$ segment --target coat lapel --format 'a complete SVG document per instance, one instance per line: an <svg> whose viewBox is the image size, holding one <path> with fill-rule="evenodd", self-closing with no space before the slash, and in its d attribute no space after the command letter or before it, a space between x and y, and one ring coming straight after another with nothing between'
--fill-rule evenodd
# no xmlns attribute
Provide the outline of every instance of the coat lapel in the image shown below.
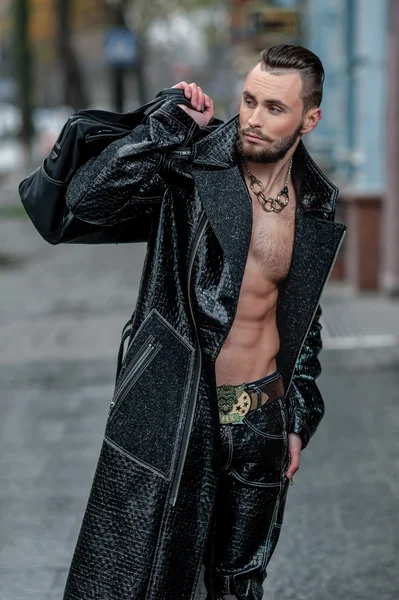
<svg viewBox="0 0 399 600"><path fill-rule="evenodd" d="M231 271L231 275L239 292L244 272L250 242L252 227L252 206L246 186L238 166L226 169L212 170L194 169L193 174L197 192L215 234L221 246Z"/></svg>
<svg viewBox="0 0 399 600"><path fill-rule="evenodd" d="M277 324L280 337L280 350L277 357L277 366L283 377L286 389L288 388L302 342L306 336L325 284L329 276L345 232L344 225L316 217L311 211L307 212L300 206L297 211L295 237L292 260L289 274L280 286L277 310Z"/></svg>
<svg viewBox="0 0 399 600"><path fill-rule="evenodd" d="M288 388L298 355L318 305L325 284L331 271L346 229L343 224L333 223L338 190L320 170L308 153L302 141L294 154L293 180L298 192L298 204L294 246L290 270L287 277L280 285L277 309L277 324L280 337L280 350L277 357L277 365ZM231 268L231 274L236 284L236 292L239 293L246 264L252 229L252 205L246 186L238 166L235 145L237 135L238 117L234 118L205 137L194 146L192 154L193 174L199 195L210 222Z"/></svg>

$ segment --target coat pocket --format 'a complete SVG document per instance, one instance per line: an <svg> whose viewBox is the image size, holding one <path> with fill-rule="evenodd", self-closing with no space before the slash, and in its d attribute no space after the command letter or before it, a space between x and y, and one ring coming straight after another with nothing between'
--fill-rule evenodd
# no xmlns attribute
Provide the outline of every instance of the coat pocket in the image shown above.
<svg viewBox="0 0 399 600"><path fill-rule="evenodd" d="M153 310L140 327L127 350L115 390L105 434L107 441L137 462L168 479L171 475L171 470L181 437L187 405L193 362L194 350L157 311Z"/></svg>
<svg viewBox="0 0 399 600"><path fill-rule="evenodd" d="M150 335L134 355L117 384L113 398L111 402L109 417L113 418L115 417L119 407L123 402L126 396L128 396L133 386L143 372L149 367L151 362L162 347L161 343L155 341L154 335Z"/></svg>

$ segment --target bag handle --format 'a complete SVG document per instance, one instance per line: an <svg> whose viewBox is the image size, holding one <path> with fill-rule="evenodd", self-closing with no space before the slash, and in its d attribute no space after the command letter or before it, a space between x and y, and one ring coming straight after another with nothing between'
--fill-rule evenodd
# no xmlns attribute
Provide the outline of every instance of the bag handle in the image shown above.
<svg viewBox="0 0 399 600"><path fill-rule="evenodd" d="M183 90L175 88L166 88L158 93L156 97L147 103L131 111L124 113L120 113L98 109L82 109L73 114L69 119L75 119L80 117L84 117L104 123L114 124L124 126L130 129L136 126L140 121L140 116L147 117L163 105L167 101L171 101L177 104L183 104L188 107L192 108L190 101L185 96Z"/></svg>
<svg viewBox="0 0 399 600"><path fill-rule="evenodd" d="M193 108L190 101L186 98L183 90L176 88L166 88L159 92L156 97L144 105L130 112L126 113L126 117L128 120L129 115L133 114L142 113L148 116L153 112L159 108L165 101L171 101L176 104L182 104L190 108ZM123 123L124 118L121 114L122 118Z"/></svg>

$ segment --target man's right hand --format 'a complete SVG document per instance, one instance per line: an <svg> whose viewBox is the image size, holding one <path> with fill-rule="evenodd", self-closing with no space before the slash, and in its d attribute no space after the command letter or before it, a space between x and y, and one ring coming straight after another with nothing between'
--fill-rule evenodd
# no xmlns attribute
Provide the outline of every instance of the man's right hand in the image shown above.
<svg viewBox="0 0 399 600"><path fill-rule="evenodd" d="M186 98L190 100L193 110L184 105L178 105L193 118L200 127L203 127L207 125L214 115L213 102L208 95L204 94L201 88L194 83L189 84L183 81L173 86L173 88L182 89L184 92Z"/></svg>

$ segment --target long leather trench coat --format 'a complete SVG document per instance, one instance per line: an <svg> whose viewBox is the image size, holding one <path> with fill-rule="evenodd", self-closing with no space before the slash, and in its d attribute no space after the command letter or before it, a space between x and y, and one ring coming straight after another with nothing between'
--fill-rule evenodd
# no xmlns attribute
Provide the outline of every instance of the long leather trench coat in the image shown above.
<svg viewBox="0 0 399 600"><path fill-rule="evenodd" d="M252 205L236 156L237 117L218 127L201 129L184 111L166 98L165 104L126 137L114 143L78 171L69 188L58 235L58 242L107 242L147 240L148 248L128 346L117 383L93 484L66 587L64 600L189 600L194 594L208 535L218 482L219 440L214 363L234 321L251 236ZM292 261L287 278L280 285L277 316L281 345L276 364L284 379L292 431L301 435L305 447L323 415L325 407L315 382L321 368L317 357L321 348L319 300L344 234L344 225L333 223L337 190L314 164L301 142L294 156L293 177L299 193Z"/></svg>

